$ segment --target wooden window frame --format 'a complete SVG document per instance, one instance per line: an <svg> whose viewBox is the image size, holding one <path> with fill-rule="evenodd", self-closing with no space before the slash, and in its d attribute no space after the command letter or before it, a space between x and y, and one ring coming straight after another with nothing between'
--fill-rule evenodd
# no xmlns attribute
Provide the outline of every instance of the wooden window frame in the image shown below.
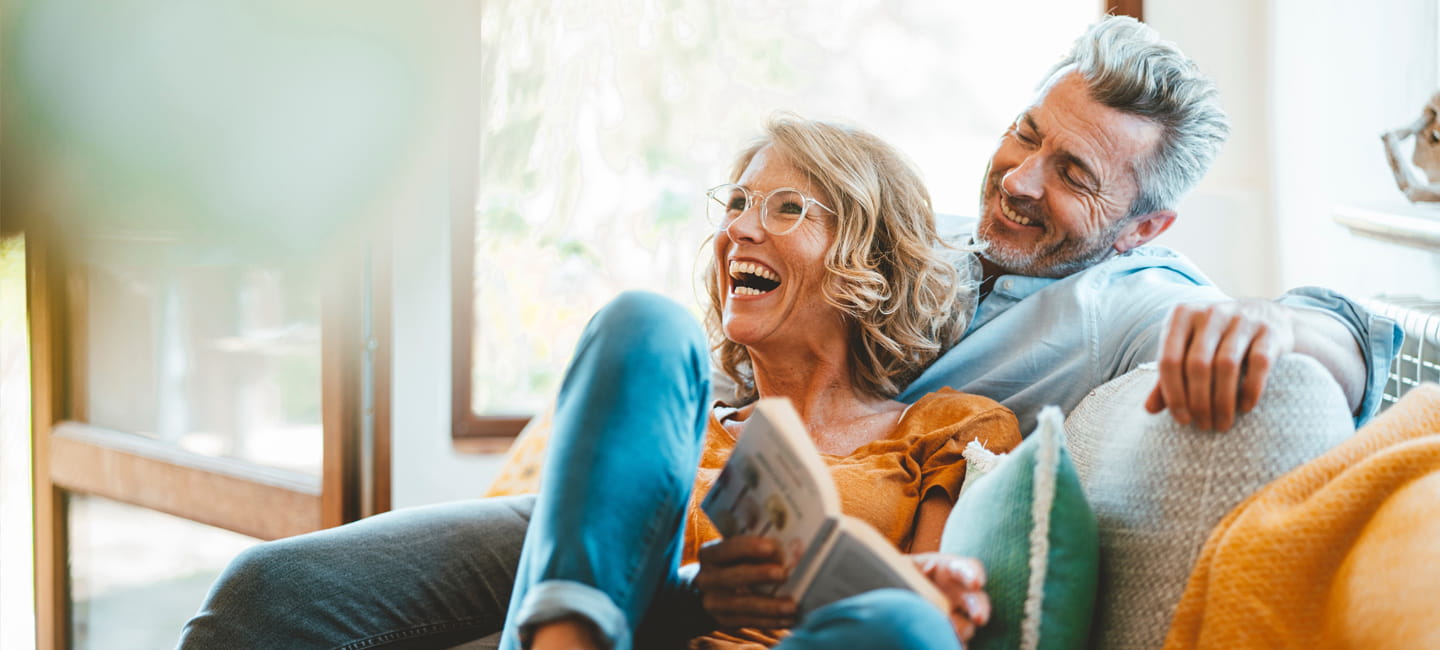
<svg viewBox="0 0 1440 650"><path fill-rule="evenodd" d="M531 416L489 416L476 414L473 403L473 387L474 333L479 325L474 313L475 218L472 201L462 201L462 205L451 209L452 275L452 435L455 448L468 453L496 453L505 451L530 420Z"/></svg>
<svg viewBox="0 0 1440 650"><path fill-rule="evenodd" d="M1120 15L1129 16L1139 20L1143 21L1143 0L1105 0L1106 13L1114 15Z"/></svg>
<svg viewBox="0 0 1440 650"><path fill-rule="evenodd" d="M390 257L383 234L374 237L373 251L362 258L343 254L322 279L321 354L323 453L321 477L203 455L85 423L84 367L83 332L74 328L84 323L86 285L80 276L68 273L62 235L53 223L31 221L25 224L27 307L30 336L32 404L32 465L36 630L37 648L70 647L71 619L68 566L68 495L72 493L99 496L267 540L335 526L390 509ZM360 395L363 370L369 363L370 402ZM372 286L361 286L353 280L365 272ZM362 421L368 421L369 440L361 440ZM372 329L361 330L368 317Z"/></svg>
<svg viewBox="0 0 1440 650"><path fill-rule="evenodd" d="M478 26L480 19L478 15L461 31L462 41L472 45L466 51L472 59L456 62L447 84L453 91L447 107L449 122L448 178L449 184L448 206L451 265L451 421L452 443L457 450L468 453L496 453L505 451L531 419L530 415L479 415L474 408L473 391L474 332L484 325L476 321L474 300L475 280L476 193L479 169L482 98L483 89L477 88L473 81L478 74L478 63L484 55L479 50Z"/></svg>

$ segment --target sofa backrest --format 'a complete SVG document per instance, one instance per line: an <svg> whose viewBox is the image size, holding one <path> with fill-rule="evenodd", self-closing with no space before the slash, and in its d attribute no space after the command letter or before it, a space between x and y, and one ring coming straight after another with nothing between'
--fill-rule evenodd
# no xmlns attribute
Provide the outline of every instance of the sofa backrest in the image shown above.
<svg viewBox="0 0 1440 650"><path fill-rule="evenodd" d="M1101 572L1090 646L1100 648L1160 648L1193 565L1210 532L1227 512L1268 482L1319 455L1350 436L1355 429L1343 393L1328 372L1309 356L1287 355L1276 364L1257 408L1238 417L1231 431L1220 433L1177 424L1167 412L1151 415L1142 407L1157 378L1151 363L1098 387L1066 419L1066 435L1079 478L1099 522Z"/></svg>

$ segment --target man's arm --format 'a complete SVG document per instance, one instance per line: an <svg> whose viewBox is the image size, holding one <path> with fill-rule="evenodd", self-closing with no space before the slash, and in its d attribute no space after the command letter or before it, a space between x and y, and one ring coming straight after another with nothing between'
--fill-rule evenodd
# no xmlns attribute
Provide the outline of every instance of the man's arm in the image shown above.
<svg viewBox="0 0 1440 650"><path fill-rule="evenodd" d="M1182 424L1191 422L1203 429L1228 430L1237 414L1253 409L1263 391L1270 370L1282 354L1296 352L1316 358L1331 374L1343 390L1352 413L1359 415L1369 376L1365 355L1351 330L1333 315L1314 309L1282 305L1272 301L1252 299L1205 304L1182 304L1173 308L1164 326L1158 358L1160 377L1145 406L1153 414L1168 407L1173 417Z"/></svg>

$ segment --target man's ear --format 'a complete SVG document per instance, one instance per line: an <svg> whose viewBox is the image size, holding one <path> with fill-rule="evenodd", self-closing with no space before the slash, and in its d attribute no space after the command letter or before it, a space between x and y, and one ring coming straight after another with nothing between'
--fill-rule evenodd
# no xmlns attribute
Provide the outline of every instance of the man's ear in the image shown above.
<svg viewBox="0 0 1440 650"><path fill-rule="evenodd" d="M1169 228L1176 218L1176 213L1171 210L1162 210L1132 219L1123 230L1112 246L1117 253L1124 253L1149 242Z"/></svg>

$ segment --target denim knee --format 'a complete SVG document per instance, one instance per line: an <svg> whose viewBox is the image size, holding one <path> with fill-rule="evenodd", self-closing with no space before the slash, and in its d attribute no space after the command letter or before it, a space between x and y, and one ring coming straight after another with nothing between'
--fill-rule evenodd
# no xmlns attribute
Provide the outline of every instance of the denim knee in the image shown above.
<svg viewBox="0 0 1440 650"><path fill-rule="evenodd" d="M881 589L845 599L819 609L803 620L793 636L779 647L787 649L836 647L859 648L903 648L926 649L961 648L947 617L930 603L911 591L895 589Z"/></svg>
<svg viewBox="0 0 1440 650"><path fill-rule="evenodd" d="M618 381L639 381L640 385L669 386L686 393L698 389L702 400L709 397L709 351L705 336L694 317L673 301L653 293L630 291L623 293L599 311L586 327L561 387L562 398L575 385L595 387L600 384Z"/></svg>
<svg viewBox="0 0 1440 650"><path fill-rule="evenodd" d="M308 590L304 587L315 583L306 573L314 565L304 559L291 538L261 543L244 550L231 561L212 588L210 604L217 609L230 610L241 607L251 610L264 610L272 602L287 610L295 597Z"/></svg>
<svg viewBox="0 0 1440 650"><path fill-rule="evenodd" d="M298 638L305 627L304 614L297 609L314 600L314 595L305 588L308 578L304 572L305 562L295 560L292 553L286 549L287 540L258 544L243 551L230 562L216 581L196 614L182 630L179 648L236 647L262 645L271 641Z"/></svg>
<svg viewBox="0 0 1440 650"><path fill-rule="evenodd" d="M627 358L640 350L655 357L687 353L697 349L703 353L707 350L704 335L694 317L677 303L661 295L640 291L625 291L596 313L586 330L586 337L595 337L591 344L600 344L613 355L623 353L623 358Z"/></svg>

